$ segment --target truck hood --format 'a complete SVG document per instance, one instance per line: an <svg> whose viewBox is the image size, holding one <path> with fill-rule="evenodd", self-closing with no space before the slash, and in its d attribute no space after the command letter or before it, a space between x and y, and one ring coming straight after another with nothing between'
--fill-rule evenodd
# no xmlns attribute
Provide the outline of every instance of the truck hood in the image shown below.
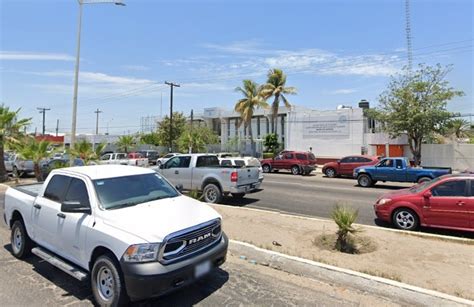
<svg viewBox="0 0 474 307"><path fill-rule="evenodd" d="M101 215L103 222L107 225L136 236L148 242L162 242L166 236L177 231L181 230L221 217L216 211L206 204L185 196L178 196L178 197L163 199L136 205L136 206L113 210L109 210L103 211Z"/></svg>

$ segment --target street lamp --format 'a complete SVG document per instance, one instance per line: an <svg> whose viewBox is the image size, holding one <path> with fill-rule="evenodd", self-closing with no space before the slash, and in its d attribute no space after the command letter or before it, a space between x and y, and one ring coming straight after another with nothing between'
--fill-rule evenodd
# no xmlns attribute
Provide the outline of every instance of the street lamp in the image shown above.
<svg viewBox="0 0 474 307"><path fill-rule="evenodd" d="M74 90L72 112L72 122L71 133L70 146L71 150L74 147L76 136L77 107L78 85L80 54L81 28L82 20L82 12L84 4L113 4L121 6L126 6L121 0L116 1L100 0L78 0L79 9L77 40L76 61L75 65L74 86ZM70 164L73 165L73 161L74 159L71 154L70 159Z"/></svg>

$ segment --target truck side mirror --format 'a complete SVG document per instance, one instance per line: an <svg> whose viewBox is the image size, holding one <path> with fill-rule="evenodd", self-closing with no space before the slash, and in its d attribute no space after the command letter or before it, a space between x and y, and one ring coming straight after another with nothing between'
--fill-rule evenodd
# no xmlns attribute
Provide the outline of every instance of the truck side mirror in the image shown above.
<svg viewBox="0 0 474 307"><path fill-rule="evenodd" d="M159 169L164 169L164 164L160 164L159 167Z"/></svg>
<svg viewBox="0 0 474 307"><path fill-rule="evenodd" d="M432 195L431 191L427 191L423 193L423 197L426 199L428 199L432 197Z"/></svg>
<svg viewBox="0 0 474 307"><path fill-rule="evenodd" d="M178 184L174 187L181 193L182 193L183 187L183 185L182 184Z"/></svg>
<svg viewBox="0 0 474 307"><path fill-rule="evenodd" d="M73 213L82 213L91 214L91 210L89 206L82 205L80 201L64 201L61 205L61 210L62 212Z"/></svg>

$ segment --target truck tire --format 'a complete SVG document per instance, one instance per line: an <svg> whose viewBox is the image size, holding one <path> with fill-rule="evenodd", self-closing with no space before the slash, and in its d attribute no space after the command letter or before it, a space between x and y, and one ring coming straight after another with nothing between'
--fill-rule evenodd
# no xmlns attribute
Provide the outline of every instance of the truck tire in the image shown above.
<svg viewBox="0 0 474 307"><path fill-rule="evenodd" d="M233 198L240 199L242 199L245 195L245 193L233 193L231 194Z"/></svg>
<svg viewBox="0 0 474 307"><path fill-rule="evenodd" d="M426 176L418 178L417 183L421 183L432 180L430 177L427 177Z"/></svg>
<svg viewBox="0 0 474 307"><path fill-rule="evenodd" d="M209 203L213 203L215 204L220 202L222 198L222 193L220 189L216 184L211 183L207 184L206 184L203 190L203 198L205 202Z"/></svg>
<svg viewBox="0 0 474 307"><path fill-rule="evenodd" d="M335 178L337 175L336 170L333 168L330 167L325 170L325 175L330 178Z"/></svg>
<svg viewBox="0 0 474 307"><path fill-rule="evenodd" d="M11 231L11 243L12 253L15 257L19 259L23 259L30 255L33 244L27 233L24 225L21 220L16 220L13 224Z"/></svg>
<svg viewBox="0 0 474 307"><path fill-rule="evenodd" d="M266 164L265 163L262 167L264 173L268 173L272 170L271 169L270 165Z"/></svg>
<svg viewBox="0 0 474 307"><path fill-rule="evenodd" d="M295 165L294 164L291 168L291 173L294 175L298 175L300 174L300 170L299 166Z"/></svg>
<svg viewBox="0 0 474 307"><path fill-rule="evenodd" d="M370 176L366 174L362 174L357 177L358 184L362 187L369 187L373 185L373 182Z"/></svg>
<svg viewBox="0 0 474 307"><path fill-rule="evenodd" d="M100 306L125 306L129 301L121 273L118 266L111 256L106 254L99 257L95 260L91 273L91 289L96 303Z"/></svg>
<svg viewBox="0 0 474 307"><path fill-rule="evenodd" d="M400 208L395 211L392 216L392 223L396 228L404 230L414 230L418 228L419 224L419 220L418 216L413 210L406 208Z"/></svg>

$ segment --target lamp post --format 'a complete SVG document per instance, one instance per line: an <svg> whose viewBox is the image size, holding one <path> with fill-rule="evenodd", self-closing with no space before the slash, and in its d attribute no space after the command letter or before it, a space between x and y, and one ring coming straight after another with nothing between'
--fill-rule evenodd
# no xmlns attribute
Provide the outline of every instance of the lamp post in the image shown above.
<svg viewBox="0 0 474 307"><path fill-rule="evenodd" d="M74 147L76 136L77 107L78 85L80 54L81 31L83 4L113 4L121 6L126 6L121 0L116 1L100 0L78 0L79 8L78 26L77 39L76 60L75 64L74 85L74 89L72 109L72 122L71 133L70 146L71 150ZM73 165L74 159L71 154L70 159L70 164Z"/></svg>

